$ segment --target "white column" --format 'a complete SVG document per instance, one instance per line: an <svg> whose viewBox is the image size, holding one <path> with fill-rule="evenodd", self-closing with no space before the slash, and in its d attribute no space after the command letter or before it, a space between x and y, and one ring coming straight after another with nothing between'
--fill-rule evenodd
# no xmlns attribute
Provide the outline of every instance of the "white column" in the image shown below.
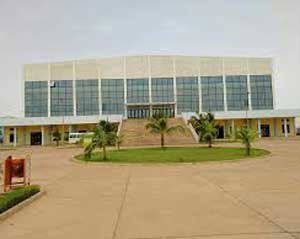
<svg viewBox="0 0 300 239"><path fill-rule="evenodd" d="M41 126L41 145L44 146L45 144L44 136L45 136L44 130L44 126Z"/></svg>
<svg viewBox="0 0 300 239"><path fill-rule="evenodd" d="M278 135L278 131L277 122L277 118L274 118L273 122L274 126L274 136L277 137Z"/></svg>
<svg viewBox="0 0 300 239"><path fill-rule="evenodd" d="M102 94L101 89L102 91L101 84L101 72L99 67L97 68L98 82L98 95L99 111L99 116L102 116Z"/></svg>
<svg viewBox="0 0 300 239"><path fill-rule="evenodd" d="M248 109L246 110L252 110L252 106L251 93L250 79L250 75L248 73L247 78L247 88L248 96L247 94L248 100Z"/></svg>
<svg viewBox="0 0 300 239"><path fill-rule="evenodd" d="M148 69L148 73L149 81L148 79L149 87L148 85L149 89L149 95L150 111L150 117L152 117L152 81L151 66L151 61L150 56L147 56Z"/></svg>
<svg viewBox="0 0 300 239"><path fill-rule="evenodd" d="M2 136L3 143L1 144L5 145L5 135L6 137L5 132L5 127L4 126L0 126L0 128L2 128ZM1 130L1 129L0 129L0 130Z"/></svg>
<svg viewBox="0 0 300 239"><path fill-rule="evenodd" d="M202 93L201 78L201 72L200 65L199 63L198 74L198 89L199 105L199 113L203 112L202 111Z"/></svg>
<svg viewBox="0 0 300 239"><path fill-rule="evenodd" d="M235 136L234 133L235 135L235 123L233 119L232 118L231 123L232 132L231 132L235 138Z"/></svg>
<svg viewBox="0 0 300 239"><path fill-rule="evenodd" d="M294 136L297 136L297 131L296 122L296 118L293 118L294 132Z"/></svg>
<svg viewBox="0 0 300 239"><path fill-rule="evenodd" d="M52 116L51 115L51 65L52 64L48 63L48 117Z"/></svg>
<svg viewBox="0 0 300 239"><path fill-rule="evenodd" d="M251 91L250 76L249 64L249 60L247 57L247 84L248 100L248 105L249 109L247 110L252 110L252 104L251 95Z"/></svg>
<svg viewBox="0 0 300 239"><path fill-rule="evenodd" d="M258 137L261 138L261 120L259 119L257 119L257 123L258 133Z"/></svg>
<svg viewBox="0 0 300 239"><path fill-rule="evenodd" d="M73 125L69 125L68 128L69 136L70 138L70 133L73 133ZM67 141L69 142L69 137Z"/></svg>
<svg viewBox="0 0 300 239"><path fill-rule="evenodd" d="M123 71L124 87L124 105L125 103L124 110L124 117L127 118L127 80L126 65L126 57L124 57L123 60Z"/></svg>
<svg viewBox="0 0 300 239"><path fill-rule="evenodd" d="M223 84L224 100L224 110L225 112L228 111L227 100L227 94L226 83L225 68L225 64L224 59L223 57L222 64L222 72L223 72L222 76L223 80Z"/></svg>
<svg viewBox="0 0 300 239"><path fill-rule="evenodd" d="M73 74L73 113L75 117L77 114L77 106L76 91L76 63L77 62L73 61L73 70L72 68Z"/></svg>
<svg viewBox="0 0 300 239"><path fill-rule="evenodd" d="M272 91L273 105L273 109L276 109L276 97L275 93L276 95L275 86L275 77L277 77L278 73L278 67L275 66L275 63L273 57L272 60L272 72L271 76L272 80L271 79L272 85ZM276 71L275 73L275 69L277 69Z"/></svg>
<svg viewBox="0 0 300 239"><path fill-rule="evenodd" d="M14 127L14 132L13 130L14 135L14 139L13 146L16 147L17 145L17 129L18 128Z"/></svg>
<svg viewBox="0 0 300 239"><path fill-rule="evenodd" d="M26 145L27 145L27 139L26 134L27 136L27 127L26 126L22 127L23 131L22 129L23 144Z"/></svg>
<svg viewBox="0 0 300 239"><path fill-rule="evenodd" d="M284 118L284 137L288 137L287 124L287 120L288 119Z"/></svg>
<svg viewBox="0 0 300 239"><path fill-rule="evenodd" d="M69 130L68 128L69 133L73 133L73 129L72 125L70 125L68 126Z"/></svg>
<svg viewBox="0 0 300 239"><path fill-rule="evenodd" d="M25 69L25 67L23 67L23 77L21 89L22 105L22 109L23 111L22 114L24 118L26 116L25 107L25 84L27 80L27 73Z"/></svg>
<svg viewBox="0 0 300 239"><path fill-rule="evenodd" d="M176 82L176 64L175 57L172 58L173 66L173 86L174 98L175 106L174 104L175 109L174 107L175 113L175 117L177 117L177 91L176 87L177 89Z"/></svg>

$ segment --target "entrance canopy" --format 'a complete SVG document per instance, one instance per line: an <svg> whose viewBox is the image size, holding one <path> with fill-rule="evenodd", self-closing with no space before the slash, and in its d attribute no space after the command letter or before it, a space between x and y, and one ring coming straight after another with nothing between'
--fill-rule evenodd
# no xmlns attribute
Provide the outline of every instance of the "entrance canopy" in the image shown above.
<svg viewBox="0 0 300 239"><path fill-rule="evenodd" d="M161 114L167 117L175 117L175 103L164 103L162 104L127 104L127 117L130 118L146 118L150 117L154 115Z"/></svg>
<svg viewBox="0 0 300 239"><path fill-rule="evenodd" d="M63 116L57 117L34 117L30 118L24 117L18 117L0 118L0 126L26 126L57 125L62 125L83 124L92 124L97 123L101 120L107 120L110 122L114 123L121 122L123 117L122 115L103 115L101 116L98 115L94 116L69 116L61 117Z"/></svg>
<svg viewBox="0 0 300 239"><path fill-rule="evenodd" d="M300 109L280 109L276 110L257 110L241 111L237 111L217 112L211 112L215 115L215 119L219 120L234 119L247 119L245 118L252 119L273 118L285 118L292 117L290 118L296 117L300 117ZM187 119L188 119L192 116L196 115L196 113L192 112L185 112L187 113L182 113L182 116Z"/></svg>

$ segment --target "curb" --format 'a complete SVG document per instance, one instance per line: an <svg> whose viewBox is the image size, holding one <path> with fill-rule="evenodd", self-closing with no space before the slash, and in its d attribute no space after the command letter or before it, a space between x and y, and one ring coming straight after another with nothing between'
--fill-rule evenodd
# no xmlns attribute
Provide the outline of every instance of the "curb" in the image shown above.
<svg viewBox="0 0 300 239"><path fill-rule="evenodd" d="M36 194L25 200L9 209L1 214L0 215L0 222L5 220L9 217L16 213L25 207L29 205L36 200L40 198L47 193L45 192L47 191L41 191Z"/></svg>
<svg viewBox="0 0 300 239"><path fill-rule="evenodd" d="M273 153L270 151L266 149L260 148L252 148L266 151L266 154L262 155L254 156L248 156L240 158L223 160L217 161L206 161L184 162L117 162L107 161L109 162L101 161L85 161L78 159L74 155L73 157L69 159L71 163L72 162L79 165L88 165L115 166L132 166L130 165L139 166L180 166L197 165L214 164L237 163L250 161L262 159L266 159L268 157L272 157ZM232 147L235 148L237 147Z"/></svg>

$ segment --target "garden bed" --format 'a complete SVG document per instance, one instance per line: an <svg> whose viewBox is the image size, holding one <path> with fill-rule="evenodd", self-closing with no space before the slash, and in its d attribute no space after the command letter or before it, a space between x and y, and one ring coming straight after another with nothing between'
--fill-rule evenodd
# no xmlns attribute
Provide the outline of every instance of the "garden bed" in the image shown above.
<svg viewBox="0 0 300 239"><path fill-rule="evenodd" d="M246 156L244 148L218 147L211 148L203 147L176 147L172 148L152 148L132 149L114 150L108 152L108 160L103 161L102 156L102 152L96 152L92 153L91 158L87 158L83 155L79 155L74 158L81 161L94 162L105 162L128 163L170 163L193 162L220 161L227 160L236 160L244 158L251 158L265 155L269 154L269 151L262 149L251 149L251 156Z"/></svg>
<svg viewBox="0 0 300 239"><path fill-rule="evenodd" d="M6 193L0 194L0 214L1 214L18 204L31 197L36 194L40 192L40 187L36 185L30 185L32 186L28 186L20 188L15 189Z"/></svg>

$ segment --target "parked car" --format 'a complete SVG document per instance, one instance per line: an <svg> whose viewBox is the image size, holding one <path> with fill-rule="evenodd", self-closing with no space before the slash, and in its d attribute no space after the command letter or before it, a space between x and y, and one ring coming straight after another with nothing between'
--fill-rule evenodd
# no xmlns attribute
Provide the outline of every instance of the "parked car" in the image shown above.
<svg viewBox="0 0 300 239"><path fill-rule="evenodd" d="M88 136L92 136L94 134L91 132L87 132L89 133L69 133L69 138L68 142L71 144L74 144L79 143L81 139L84 139L84 141L89 138L92 138Z"/></svg>

